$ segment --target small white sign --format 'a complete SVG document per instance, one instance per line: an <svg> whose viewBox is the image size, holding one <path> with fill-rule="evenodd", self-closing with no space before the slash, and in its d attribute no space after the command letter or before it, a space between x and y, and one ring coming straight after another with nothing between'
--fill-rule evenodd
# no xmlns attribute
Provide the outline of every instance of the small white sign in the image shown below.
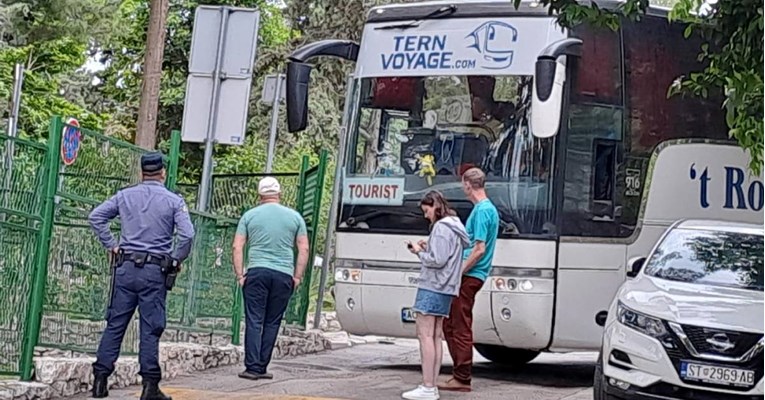
<svg viewBox="0 0 765 400"><path fill-rule="evenodd" d="M381 177L351 177L345 179L343 190L343 203L348 204L397 206L403 205L404 189L405 178L401 178Z"/></svg>
<svg viewBox="0 0 765 400"><path fill-rule="evenodd" d="M268 75L265 79L260 101L262 103L270 105L273 104L274 98L276 96L277 80L280 83L279 88L279 101L281 102L285 101L286 97L286 77L280 74L276 75Z"/></svg>

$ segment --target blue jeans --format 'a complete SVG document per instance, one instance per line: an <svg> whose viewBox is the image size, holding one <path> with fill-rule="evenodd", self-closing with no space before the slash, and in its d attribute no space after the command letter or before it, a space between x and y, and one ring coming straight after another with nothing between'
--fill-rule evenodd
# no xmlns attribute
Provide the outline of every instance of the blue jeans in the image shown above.
<svg viewBox="0 0 765 400"><path fill-rule="evenodd" d="M97 351L97 359L93 366L94 375L111 375L118 357L125 332L133 317L136 307L140 315L140 343L139 352L140 374L144 380L160 381L161 371L159 363L159 341L166 324L166 312L165 307L166 295L165 278L158 265L146 264L142 267L136 267L133 262L125 262L115 270L114 293L106 318L107 324Z"/></svg>
<svg viewBox="0 0 765 400"><path fill-rule="evenodd" d="M247 371L259 374L265 373L270 362L274 346L276 342L282 318L294 289L293 279L290 275L267 268L252 268L247 271L243 292L245 311L245 366Z"/></svg>

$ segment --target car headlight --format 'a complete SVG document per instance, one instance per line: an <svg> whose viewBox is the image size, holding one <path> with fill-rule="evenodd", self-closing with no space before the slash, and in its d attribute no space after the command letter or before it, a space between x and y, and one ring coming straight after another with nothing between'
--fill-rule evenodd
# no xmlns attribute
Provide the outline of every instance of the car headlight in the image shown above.
<svg viewBox="0 0 765 400"><path fill-rule="evenodd" d="M659 339L666 337L668 333L663 322L657 318L651 317L628 308L619 302L617 306L617 318L620 323L649 336Z"/></svg>

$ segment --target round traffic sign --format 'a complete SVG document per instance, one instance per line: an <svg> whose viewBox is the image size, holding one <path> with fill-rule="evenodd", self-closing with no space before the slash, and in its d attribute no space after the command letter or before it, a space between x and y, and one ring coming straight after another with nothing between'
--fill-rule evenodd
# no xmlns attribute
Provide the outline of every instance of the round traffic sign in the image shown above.
<svg viewBox="0 0 765 400"><path fill-rule="evenodd" d="M81 133L79 127L79 123L75 118L70 118L66 121L66 125L63 130L62 135L61 152L62 162L66 165L72 165L76 160L81 141Z"/></svg>

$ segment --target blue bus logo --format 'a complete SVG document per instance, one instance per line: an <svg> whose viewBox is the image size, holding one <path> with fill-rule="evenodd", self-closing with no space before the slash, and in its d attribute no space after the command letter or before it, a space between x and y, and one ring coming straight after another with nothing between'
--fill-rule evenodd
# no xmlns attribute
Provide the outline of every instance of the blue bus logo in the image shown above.
<svg viewBox="0 0 765 400"><path fill-rule="evenodd" d="M503 22L495 21L489 21L482 24L465 38L472 38L472 43L468 47L476 50L483 56L483 60L487 62L483 67L487 69L503 69L508 68L512 64L514 52L514 43L516 43L518 38L518 30L511 25Z"/></svg>

